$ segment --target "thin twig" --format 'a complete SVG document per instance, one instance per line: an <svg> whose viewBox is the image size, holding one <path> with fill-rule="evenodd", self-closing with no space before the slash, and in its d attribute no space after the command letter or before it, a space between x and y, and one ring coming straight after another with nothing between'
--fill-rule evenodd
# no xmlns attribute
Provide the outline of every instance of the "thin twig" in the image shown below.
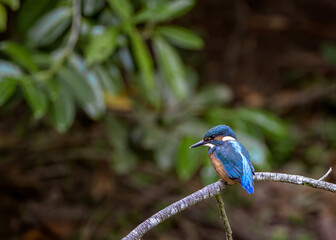
<svg viewBox="0 0 336 240"><path fill-rule="evenodd" d="M186 197L178 201L163 209L137 226L137 227L124 238L124 240L138 240L147 232L166 219L201 201L214 196L220 193L225 188L225 184L221 181L217 181ZM334 184L302 176L279 173L261 172L257 172L254 177L254 181L269 181L290 183L292 184L308 186L314 188L320 189L336 193L336 184Z"/></svg>
<svg viewBox="0 0 336 240"><path fill-rule="evenodd" d="M322 181L332 172L332 167L331 166L325 175L324 175L319 179L317 180Z"/></svg>
<svg viewBox="0 0 336 240"><path fill-rule="evenodd" d="M229 220L226 214L224 202L220 193L216 195L215 194L216 201L217 199L218 208L219 208L222 221L223 221L226 234L226 240L233 240L232 236L232 232Z"/></svg>

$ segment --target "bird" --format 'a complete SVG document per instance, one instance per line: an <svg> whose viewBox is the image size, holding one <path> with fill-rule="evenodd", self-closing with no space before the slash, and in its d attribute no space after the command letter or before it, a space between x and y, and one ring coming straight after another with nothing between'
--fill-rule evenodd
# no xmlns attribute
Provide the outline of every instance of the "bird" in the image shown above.
<svg viewBox="0 0 336 240"><path fill-rule="evenodd" d="M230 185L240 183L243 188L250 194L253 194L254 192L253 182L254 168L250 160L249 154L246 148L239 142L238 143L236 135L234 132L229 126L225 125L219 125L212 128L204 135L203 139L190 147L191 148L202 146L208 146L209 148L208 152L209 158L214 168L218 174L220 178Z"/></svg>

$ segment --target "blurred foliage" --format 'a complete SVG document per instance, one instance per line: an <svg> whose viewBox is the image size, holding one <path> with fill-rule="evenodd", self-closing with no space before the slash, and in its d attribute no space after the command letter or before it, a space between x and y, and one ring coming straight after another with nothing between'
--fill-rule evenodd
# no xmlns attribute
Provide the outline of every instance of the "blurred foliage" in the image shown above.
<svg viewBox="0 0 336 240"><path fill-rule="evenodd" d="M141 161L154 160L160 169L167 170L175 169L180 180L188 180L200 167L203 180L209 182L218 178L209 165L205 149L189 150L189 146L199 139L212 125L227 124L236 130L239 138L247 147L257 169L269 169L272 150L276 161L281 162L290 153L294 146L291 141L282 141L288 138L288 126L274 115L262 110L243 108L231 109L228 104L233 98L232 90L221 84L197 88L198 78L196 72L184 63L184 57L180 49L186 51L202 49L204 42L194 31L180 26L172 25L171 20L181 16L188 12L195 4L194 0L159 1L153 0L139 0L135 1L123 0L84 0L82 4L80 29L76 29L73 3L69 1L41 1L29 0L23 1L21 7L19 1L2 0L0 4L0 31L6 30L6 11L4 4L17 12L17 31L5 41L0 43L0 106L18 102L23 99L29 107L35 120L46 119L57 131L64 133L73 125L77 110L83 111L91 120L98 120L106 116L106 128L109 141L114 150L110 163L116 173L127 173ZM68 47L77 33L78 39L74 49ZM268 146L277 146L271 150Z"/></svg>

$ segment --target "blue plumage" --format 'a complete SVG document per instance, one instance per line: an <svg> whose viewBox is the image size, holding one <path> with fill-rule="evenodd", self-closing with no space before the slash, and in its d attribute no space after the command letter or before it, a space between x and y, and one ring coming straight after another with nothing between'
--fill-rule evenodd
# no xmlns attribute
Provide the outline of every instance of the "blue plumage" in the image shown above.
<svg viewBox="0 0 336 240"><path fill-rule="evenodd" d="M249 194L254 193L253 180L254 169L250 160L250 157L248 152L244 146L236 140L236 136L232 130L227 126L223 125L219 125L209 130L204 137L203 140L196 144L190 147L195 147L203 145L209 146L209 157L213 166L221 178L230 184L236 183L240 183L241 185Z"/></svg>

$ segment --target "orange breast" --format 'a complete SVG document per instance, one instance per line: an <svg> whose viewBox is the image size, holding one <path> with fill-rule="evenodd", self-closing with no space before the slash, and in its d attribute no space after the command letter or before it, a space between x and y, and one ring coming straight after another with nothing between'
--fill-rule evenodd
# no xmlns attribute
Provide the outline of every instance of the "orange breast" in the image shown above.
<svg viewBox="0 0 336 240"><path fill-rule="evenodd" d="M227 182L227 183L231 185L237 183L237 181L233 180L228 177L224 166L221 162L220 160L215 157L214 152L212 152L209 156L211 162L214 168L220 177L222 179Z"/></svg>

